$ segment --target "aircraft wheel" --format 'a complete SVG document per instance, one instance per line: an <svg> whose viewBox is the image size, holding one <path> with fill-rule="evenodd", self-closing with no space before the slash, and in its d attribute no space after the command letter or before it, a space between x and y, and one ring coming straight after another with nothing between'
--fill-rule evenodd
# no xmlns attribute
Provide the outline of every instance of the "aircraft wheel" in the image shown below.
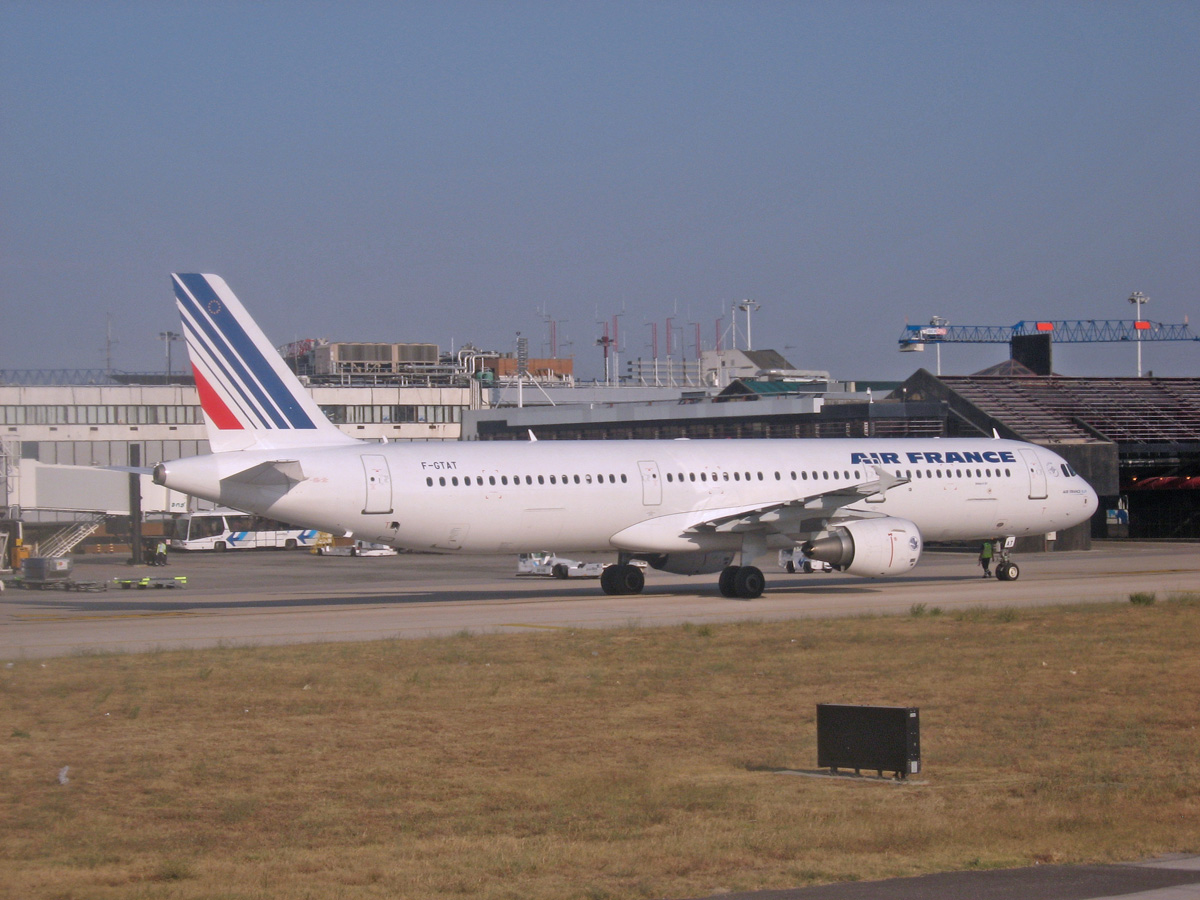
<svg viewBox="0 0 1200 900"><path fill-rule="evenodd" d="M1017 580L1019 576L1019 568L1016 563L1010 562L1000 564L997 570L997 576L998 580L1013 581Z"/></svg>
<svg viewBox="0 0 1200 900"><path fill-rule="evenodd" d="M735 590L735 582L739 569L737 566L729 566L721 571L718 585L721 595L728 598L733 598L738 596Z"/></svg>
<svg viewBox="0 0 1200 900"><path fill-rule="evenodd" d="M566 565L560 563L555 565L552 570L552 576L557 579L564 579L568 578L568 570Z"/></svg>
<svg viewBox="0 0 1200 900"><path fill-rule="evenodd" d="M734 581L734 588L736 596L741 599L754 599L760 596L765 588L765 578L761 570L753 566L744 566L739 568Z"/></svg>
<svg viewBox="0 0 1200 900"><path fill-rule="evenodd" d="M632 565L620 566L621 571L618 577L618 583L622 589L620 593L627 594L640 594L644 587L645 580L644 575L640 567Z"/></svg>
<svg viewBox="0 0 1200 900"><path fill-rule="evenodd" d="M613 595L620 593L620 591L617 581L618 570L619 566L615 565L611 565L605 567L602 571L600 579L600 585L604 594Z"/></svg>

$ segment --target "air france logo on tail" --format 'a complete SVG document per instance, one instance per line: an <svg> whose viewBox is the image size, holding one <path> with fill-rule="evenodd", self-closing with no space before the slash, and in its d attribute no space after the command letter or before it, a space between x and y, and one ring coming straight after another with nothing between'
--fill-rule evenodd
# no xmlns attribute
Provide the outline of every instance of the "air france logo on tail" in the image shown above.
<svg viewBox="0 0 1200 900"><path fill-rule="evenodd" d="M205 415L211 450L216 451L331 445L355 441L331 424L220 276L200 274L174 274L173 284L200 401Z"/></svg>
<svg viewBox="0 0 1200 900"><path fill-rule="evenodd" d="M249 335L236 316L236 300L218 277L195 274L176 274L174 278L175 293L182 318L202 406L215 426L223 430L288 428L311 429L318 427L300 405L253 337Z"/></svg>

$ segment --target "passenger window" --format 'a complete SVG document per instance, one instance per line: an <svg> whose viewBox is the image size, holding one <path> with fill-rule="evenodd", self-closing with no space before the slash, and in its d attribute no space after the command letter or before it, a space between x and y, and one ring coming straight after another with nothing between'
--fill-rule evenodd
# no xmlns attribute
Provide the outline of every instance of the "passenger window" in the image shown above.
<svg viewBox="0 0 1200 900"><path fill-rule="evenodd" d="M627 483L627 478L625 474L623 474L619 477L622 483ZM610 481L614 480L612 475L610 475L610 476Z"/></svg>
<svg viewBox="0 0 1200 900"><path fill-rule="evenodd" d="M705 472L701 472L700 475L700 479L703 483L707 481L707 473Z"/></svg>
<svg viewBox="0 0 1200 900"><path fill-rule="evenodd" d="M426 482L427 480L427 486L431 486L433 485L433 481L432 477L427 477Z"/></svg>
<svg viewBox="0 0 1200 900"><path fill-rule="evenodd" d="M545 482L544 477L543 475L539 475L538 474L537 479L539 485L543 485Z"/></svg>
<svg viewBox="0 0 1200 900"><path fill-rule="evenodd" d="M835 481L839 479L839 472L835 470L833 473L833 477Z"/></svg>
<svg viewBox="0 0 1200 900"><path fill-rule="evenodd" d="M526 474L525 479L527 485L532 485L533 481L532 476Z"/></svg>
<svg viewBox="0 0 1200 900"><path fill-rule="evenodd" d="M444 476L443 477L439 477L439 482L440 486L446 486L446 480Z"/></svg>
<svg viewBox="0 0 1200 900"><path fill-rule="evenodd" d="M779 471L775 471L774 476L775 476L775 480L780 481L782 478L781 474Z"/></svg>
<svg viewBox="0 0 1200 900"><path fill-rule="evenodd" d="M740 481L740 473L735 471L733 474L733 477L735 481Z"/></svg>
<svg viewBox="0 0 1200 900"><path fill-rule="evenodd" d="M501 476L501 484L503 485L507 485L508 483L508 477L506 476Z"/></svg>
<svg viewBox="0 0 1200 900"><path fill-rule="evenodd" d="M587 474L586 473L585 478L587 484L591 484L592 482L592 476L591 474Z"/></svg>
<svg viewBox="0 0 1200 900"><path fill-rule="evenodd" d="M689 473L689 479L692 483L696 481L696 476L694 472L693 473Z"/></svg>
<svg viewBox="0 0 1200 900"><path fill-rule="evenodd" d="M457 476L453 476L455 477L452 477L451 482L453 486L458 486L459 482Z"/></svg>
<svg viewBox="0 0 1200 900"><path fill-rule="evenodd" d="M579 484L581 481L580 477L577 473L573 478L575 484Z"/></svg>

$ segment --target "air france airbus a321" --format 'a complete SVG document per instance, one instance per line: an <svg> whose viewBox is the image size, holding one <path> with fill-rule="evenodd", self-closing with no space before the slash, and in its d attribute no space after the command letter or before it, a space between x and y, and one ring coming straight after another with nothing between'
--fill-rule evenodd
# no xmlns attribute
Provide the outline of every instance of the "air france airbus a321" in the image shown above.
<svg viewBox="0 0 1200 900"><path fill-rule="evenodd" d="M606 567L600 585L607 594L637 594L645 580L634 559L675 574L719 573L720 594L749 600L762 594L766 581L754 562L772 550L800 546L807 555L852 574L873 577L901 574L916 565L926 540L950 541L1044 534L1085 522L1097 508L1097 494L1063 459L1043 447L1000 439L858 439L395 443L362 442L344 434L328 421L226 284L216 275L175 274L173 283L213 453L161 463L153 470L156 483L228 506L308 527L402 548L450 553L515 553L546 546L579 551L616 551L616 564ZM1018 577L1015 563L1003 567L1005 580Z"/></svg>

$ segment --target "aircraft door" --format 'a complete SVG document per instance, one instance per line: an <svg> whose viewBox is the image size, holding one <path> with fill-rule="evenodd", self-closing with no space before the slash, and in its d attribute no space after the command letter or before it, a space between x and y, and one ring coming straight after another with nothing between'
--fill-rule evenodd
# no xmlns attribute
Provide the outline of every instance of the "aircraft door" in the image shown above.
<svg viewBox="0 0 1200 900"><path fill-rule="evenodd" d="M392 513L392 487L389 468L386 458L381 455L362 455L362 460L365 476L365 500L363 514Z"/></svg>
<svg viewBox="0 0 1200 900"><path fill-rule="evenodd" d="M662 489L659 469L655 461L638 461L643 491L643 504L649 506L662 505Z"/></svg>
<svg viewBox="0 0 1200 900"><path fill-rule="evenodd" d="M1037 453L1033 451L1022 449L1020 452L1024 460L1029 477L1029 499L1043 499L1047 497L1047 477Z"/></svg>

